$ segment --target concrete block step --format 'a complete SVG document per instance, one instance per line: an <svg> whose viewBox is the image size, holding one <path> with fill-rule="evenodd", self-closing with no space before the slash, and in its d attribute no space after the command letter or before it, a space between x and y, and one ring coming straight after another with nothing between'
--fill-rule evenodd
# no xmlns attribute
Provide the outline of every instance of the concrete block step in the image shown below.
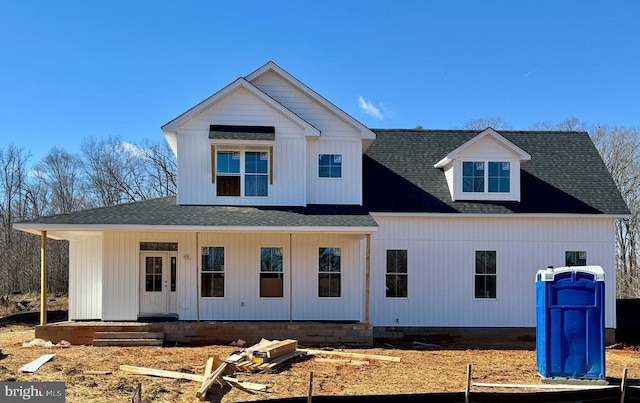
<svg viewBox="0 0 640 403"><path fill-rule="evenodd" d="M94 339L164 339L164 332L142 332L117 331L113 332L94 332Z"/></svg>
<svg viewBox="0 0 640 403"><path fill-rule="evenodd" d="M147 338L143 339L131 339L133 338L121 339L110 338L108 339L93 339L93 346L96 347L119 346L119 347L138 346L163 346L163 339L151 339Z"/></svg>

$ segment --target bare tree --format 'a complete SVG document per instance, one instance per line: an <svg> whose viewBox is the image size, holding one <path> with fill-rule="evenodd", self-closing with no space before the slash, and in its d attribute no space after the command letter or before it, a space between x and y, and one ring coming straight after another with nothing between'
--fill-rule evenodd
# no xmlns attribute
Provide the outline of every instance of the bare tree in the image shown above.
<svg viewBox="0 0 640 403"><path fill-rule="evenodd" d="M35 172L35 176L48 190L51 196L51 207L52 213L66 213L78 210L85 207L84 198L82 164L79 158L59 148L53 148L46 156L36 167Z"/></svg>
<svg viewBox="0 0 640 403"><path fill-rule="evenodd" d="M5 292L20 290L20 275L17 269L22 258L17 254L19 237L12 227L14 222L23 218L28 210L25 202L28 154L23 150L10 145L7 149L0 149L0 213L1 235L2 239L0 245L0 288Z"/></svg>
<svg viewBox="0 0 640 403"><path fill-rule="evenodd" d="M500 117L487 117L485 118L473 119L469 120L463 124L463 129L470 130L483 130L490 127L496 130L509 130L513 128L507 121Z"/></svg>

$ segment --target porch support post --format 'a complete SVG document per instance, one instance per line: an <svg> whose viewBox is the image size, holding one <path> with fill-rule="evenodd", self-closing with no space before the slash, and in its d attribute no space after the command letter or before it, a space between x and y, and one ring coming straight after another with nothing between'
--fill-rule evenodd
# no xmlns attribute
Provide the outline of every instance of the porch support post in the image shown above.
<svg viewBox="0 0 640 403"><path fill-rule="evenodd" d="M368 326L370 323L370 264L371 242L371 234L366 234L366 246L365 269L365 324Z"/></svg>
<svg viewBox="0 0 640 403"><path fill-rule="evenodd" d="M47 232L42 230L41 235L41 274L40 317L40 325L43 326L47 324L47 260L46 256L47 242Z"/></svg>

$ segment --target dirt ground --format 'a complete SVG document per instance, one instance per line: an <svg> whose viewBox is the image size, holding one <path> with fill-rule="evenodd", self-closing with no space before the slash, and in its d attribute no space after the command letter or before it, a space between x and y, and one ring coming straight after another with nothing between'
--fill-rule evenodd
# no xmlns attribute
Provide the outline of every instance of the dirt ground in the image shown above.
<svg viewBox="0 0 640 403"><path fill-rule="evenodd" d="M507 345L465 345L455 341L449 341L429 350L419 350L392 348L350 349L344 350L358 353L388 355L402 357L400 362L366 360L368 365L350 365L345 362L320 362L312 355L277 374L255 374L237 373L238 379L273 385L269 393L259 392L252 395L235 388L214 387L207 396L208 401L221 402L250 401L308 395L309 375L313 370L313 395L350 395L461 391L465 388L467 364L472 364L472 382L541 384L535 369L535 346L531 341ZM68 402L128 402L139 382L142 386L143 400L149 402L193 402L200 383L186 380L177 380L130 374L117 369L123 364L192 373L202 374L208 356L226 357L237 348L228 346L186 347L105 347L77 346L55 349L39 347L22 348L22 343L34 339L34 328L25 325L11 324L0 327L0 381L65 381ZM628 368L628 376L634 384L640 377L640 351L634 348L608 349L606 355L607 374L619 382L624 367ZM32 374L18 372L20 367L44 354L55 353L55 357ZM84 371L112 371L112 375L87 375ZM471 390L480 391L478 386Z"/></svg>

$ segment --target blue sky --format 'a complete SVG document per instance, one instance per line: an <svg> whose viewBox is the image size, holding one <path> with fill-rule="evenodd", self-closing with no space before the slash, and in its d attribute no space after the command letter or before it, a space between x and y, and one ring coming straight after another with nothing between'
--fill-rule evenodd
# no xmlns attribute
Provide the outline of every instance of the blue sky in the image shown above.
<svg viewBox="0 0 640 403"><path fill-rule="evenodd" d="M83 138L114 135L131 142L161 138L160 126L241 76L247 75L270 59L370 128L457 128L472 119L498 116L520 130L542 121L558 122L572 115L587 123L640 127L640 1L376 1L334 0L312 1L107 1L5 1L0 6L0 147L12 144L30 151L35 163L55 146L77 153Z"/></svg>

